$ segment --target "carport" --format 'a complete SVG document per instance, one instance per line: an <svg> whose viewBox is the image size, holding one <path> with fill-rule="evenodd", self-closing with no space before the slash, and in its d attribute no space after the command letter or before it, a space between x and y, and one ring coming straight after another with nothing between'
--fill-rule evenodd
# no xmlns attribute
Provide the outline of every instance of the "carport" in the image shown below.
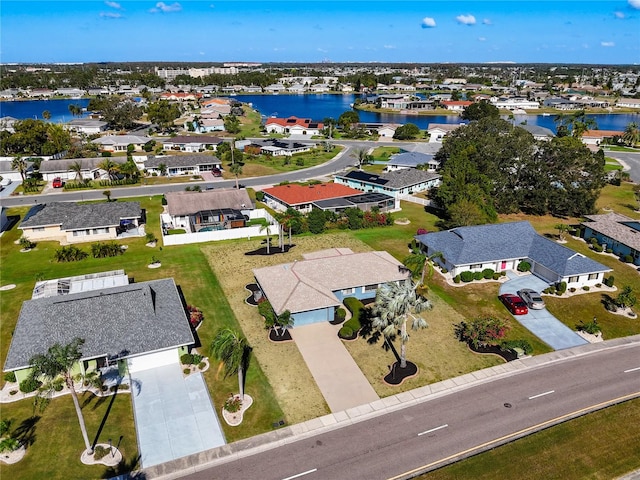
<svg viewBox="0 0 640 480"><path fill-rule="evenodd" d="M539 310L529 310L528 315L517 315L513 317L530 331L550 346L555 350L565 349L589 343L572 330L561 322L546 309ZM507 293L517 294L517 291L525 288L529 288L541 292L550 285L540 278L532 274L528 275L519 276L513 272L506 272L509 280L500 286L500 294Z"/></svg>

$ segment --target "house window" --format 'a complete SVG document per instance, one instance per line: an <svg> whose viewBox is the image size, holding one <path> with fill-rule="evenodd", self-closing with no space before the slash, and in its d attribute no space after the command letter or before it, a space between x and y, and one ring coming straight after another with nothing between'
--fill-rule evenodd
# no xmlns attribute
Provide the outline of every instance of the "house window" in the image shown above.
<svg viewBox="0 0 640 480"><path fill-rule="evenodd" d="M364 287L364 291L367 292L373 291L377 290L378 286L378 284L373 284L371 285L367 285Z"/></svg>
<svg viewBox="0 0 640 480"><path fill-rule="evenodd" d="M476 269L480 269L482 268L482 264L472 264L470 267L471 270Z"/></svg>
<svg viewBox="0 0 640 480"><path fill-rule="evenodd" d="M108 233L109 229L107 228L96 228L92 230L94 235L100 234L104 234Z"/></svg>
<svg viewBox="0 0 640 480"><path fill-rule="evenodd" d="M86 230L81 230L73 231L73 236L75 237L80 236L84 236L92 234L90 233L92 232L88 229Z"/></svg>
<svg viewBox="0 0 640 480"><path fill-rule="evenodd" d="M599 274L595 273L591 273L593 274L589 274L588 279L589 280L597 280L599 276Z"/></svg>
<svg viewBox="0 0 640 480"><path fill-rule="evenodd" d="M34 232L41 232L45 230L45 228L43 227L36 227L31 230Z"/></svg>
<svg viewBox="0 0 640 480"><path fill-rule="evenodd" d="M354 294L355 292L355 288L347 288L342 290L342 294L345 295Z"/></svg>
<svg viewBox="0 0 640 480"><path fill-rule="evenodd" d="M569 283L577 283L579 280L579 276L571 276L573 277L569 277L568 282Z"/></svg>

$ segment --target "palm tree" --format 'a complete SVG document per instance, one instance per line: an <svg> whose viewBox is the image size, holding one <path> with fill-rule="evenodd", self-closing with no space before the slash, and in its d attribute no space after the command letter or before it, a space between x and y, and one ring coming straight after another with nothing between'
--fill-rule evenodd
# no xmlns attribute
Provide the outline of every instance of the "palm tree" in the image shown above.
<svg viewBox="0 0 640 480"><path fill-rule="evenodd" d="M285 310L281 315L277 316L277 324L281 327L281 331L280 336L284 335L287 329L292 327L294 324L294 319L291 315L291 313L289 310Z"/></svg>
<svg viewBox="0 0 640 480"><path fill-rule="evenodd" d="M368 150L365 148L358 148L357 150L356 148L356 153L358 161L358 168L361 169L363 165L370 163L371 159L371 155L368 154Z"/></svg>
<svg viewBox="0 0 640 480"><path fill-rule="evenodd" d="M239 390L241 399L244 400L244 372L248 366L251 349L245 337L238 332L229 328L225 328L218 331L210 346L210 354L214 356L221 364L225 369L225 378L230 375L236 373L238 374Z"/></svg>
<svg viewBox="0 0 640 480"><path fill-rule="evenodd" d="M76 161L69 167L69 171L73 172L75 175L75 180L81 182L83 181L82 170L82 166L80 162Z"/></svg>
<svg viewBox="0 0 640 480"><path fill-rule="evenodd" d="M103 170L107 173L109 179L112 180L118 171L118 164L109 158L106 159L99 163L98 167Z"/></svg>
<svg viewBox="0 0 640 480"><path fill-rule="evenodd" d="M167 165L163 163L160 163L158 166L158 170L160 171L160 175L164 177L167 173Z"/></svg>
<svg viewBox="0 0 640 480"><path fill-rule="evenodd" d="M14 158L13 158L11 162L11 166L12 170L17 170L20 174L24 183L26 176L26 172L28 168L27 161L23 157L19 156Z"/></svg>
<svg viewBox="0 0 640 480"><path fill-rule="evenodd" d="M242 170L243 168L241 164L235 162L230 165L230 171L234 176L235 174L236 185L236 189L239 189L238 177L242 174Z"/></svg>
<svg viewBox="0 0 640 480"><path fill-rule="evenodd" d="M404 259L403 263L411 272L414 278L420 275L420 281L416 284L416 288L424 284L426 275L428 271L429 277L433 274L433 259L438 258L442 258L442 252L436 252L428 256L419 248L414 248L411 254Z"/></svg>
<svg viewBox="0 0 640 480"><path fill-rule="evenodd" d="M632 147L639 143L640 143L640 130L637 123L633 122L628 124L624 131L623 140L628 146Z"/></svg>
<svg viewBox="0 0 640 480"><path fill-rule="evenodd" d="M268 223L266 224L261 226L259 230L259 232L266 231L267 239L267 255L271 254L270 253L270 229L272 225Z"/></svg>
<svg viewBox="0 0 640 480"><path fill-rule="evenodd" d="M36 380L42 379L50 386L49 393L53 387L52 383L57 377L62 376L65 384L69 389L75 408L87 453L92 454L93 450L88 438L86 426L73 381L72 369L82 356L82 346L85 340L76 338L68 344L63 346L57 343L48 349L47 354L39 354L32 357L29 363L32 367L31 377Z"/></svg>
<svg viewBox="0 0 640 480"><path fill-rule="evenodd" d="M407 322L411 318L411 329L416 330L428 327L426 321L418 314L432 308L431 303L425 298L418 295L410 279L409 279L400 283L391 282L383 285L376 293L375 308L376 315L373 319L372 326L383 334L387 342L399 332L401 341L400 368L406 368L406 344L409 338L407 330Z"/></svg>

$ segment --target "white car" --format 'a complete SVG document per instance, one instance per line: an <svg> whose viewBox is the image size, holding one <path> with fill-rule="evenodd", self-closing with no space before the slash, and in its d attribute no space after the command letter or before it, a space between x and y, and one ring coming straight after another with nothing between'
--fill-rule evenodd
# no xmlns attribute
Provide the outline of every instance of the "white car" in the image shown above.
<svg viewBox="0 0 640 480"><path fill-rule="evenodd" d="M0 181L0 185L3 186L7 186L11 184L12 182L13 181L9 178L5 178L3 177Z"/></svg>
<svg viewBox="0 0 640 480"><path fill-rule="evenodd" d="M541 296L537 291L530 289L522 289L517 292L518 294L527 305L530 309L539 310L545 308L545 304Z"/></svg>

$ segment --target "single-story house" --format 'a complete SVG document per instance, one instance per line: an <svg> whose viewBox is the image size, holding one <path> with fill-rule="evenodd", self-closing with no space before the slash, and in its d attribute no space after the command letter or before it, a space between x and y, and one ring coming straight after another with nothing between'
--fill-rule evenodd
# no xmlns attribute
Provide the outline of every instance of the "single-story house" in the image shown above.
<svg viewBox="0 0 640 480"><path fill-rule="evenodd" d="M4 179L8 179L14 182L22 181L22 177L19 171L13 169L10 160L0 160L0 176ZM27 169L25 175L28 179L33 173L33 162L26 158L27 164ZM42 162L44 164L48 162Z"/></svg>
<svg viewBox="0 0 640 480"><path fill-rule="evenodd" d="M429 136L429 143L442 143L444 137L451 132L460 127L460 125L464 125L464 123L452 124L441 124L433 123L428 126L427 132Z"/></svg>
<svg viewBox="0 0 640 480"><path fill-rule="evenodd" d="M264 195L264 203L271 208L280 211L284 211L288 208L293 208L303 213L307 213L312 210L313 204L321 200L338 199L363 193L356 189L343 185L335 183L321 183L323 184L309 185L289 184L276 186L268 188L262 190Z"/></svg>
<svg viewBox="0 0 640 480"><path fill-rule="evenodd" d="M288 156L290 157L295 154L307 152L313 148L313 145L291 141L285 141L274 139L267 139L265 140L257 140L251 143L238 145L236 142L236 148L241 148L248 153L269 155L272 156Z"/></svg>
<svg viewBox="0 0 640 480"><path fill-rule="evenodd" d="M334 320L336 310L347 296L361 299L375 298L376 290L383 284L403 281L409 278L410 272L386 251L378 251L355 253L347 248L336 248L306 254L298 261L252 270L258 285L278 316L288 309L294 320L294 326L298 326Z"/></svg>
<svg viewBox="0 0 640 480"><path fill-rule="evenodd" d="M621 98L616 101L616 106L622 108L640 108L640 99L632 98Z"/></svg>
<svg viewBox="0 0 640 480"><path fill-rule="evenodd" d="M148 159L144 161L144 168L151 174L155 173L162 174L161 166L164 165L167 176L186 175L196 175L205 172L211 171L215 169L221 169L222 165L221 160L216 157L211 155L202 154L200 155L193 155L159 156Z"/></svg>
<svg viewBox="0 0 640 480"><path fill-rule="evenodd" d="M366 192L373 192L384 193L398 199L402 196L425 191L438 186L441 182L441 175L412 168L407 168L388 172L385 172L380 175L370 173L360 170L353 170L344 175L335 175L335 182L344 185Z"/></svg>
<svg viewBox="0 0 640 480"><path fill-rule="evenodd" d="M166 210L170 222L162 226L168 228L183 228L188 233L246 227L246 216L254 207L246 189L235 189L224 189L208 190L200 192L189 192L185 191L164 193L167 203Z"/></svg>
<svg viewBox="0 0 640 480"><path fill-rule="evenodd" d="M216 151L218 145L219 145L223 142L222 138L209 136L177 136L162 140L163 150L172 150L195 153L202 152L206 150Z"/></svg>
<svg viewBox="0 0 640 480"><path fill-rule="evenodd" d="M441 101L441 104L445 109L453 111L459 111L461 112L467 107L474 103L471 101L458 101L453 100L449 101Z"/></svg>
<svg viewBox="0 0 640 480"><path fill-rule="evenodd" d="M585 240L595 237L600 245L611 250L620 257L631 256L635 265L640 265L640 220L635 220L627 216L612 212L607 214L599 215L586 215L588 221L581 223L585 227L584 236Z"/></svg>
<svg viewBox="0 0 640 480"><path fill-rule="evenodd" d="M304 135L309 136L320 135L324 125L322 122L316 122L307 118L298 118L294 116L287 118L281 118L271 117L266 120L265 124L265 128L268 133L291 134Z"/></svg>
<svg viewBox="0 0 640 480"><path fill-rule="evenodd" d="M386 212L400 210L400 201L392 197L382 193L369 192L350 196L313 201L312 208L318 208L325 211L331 211L336 213L341 212L348 208L357 208L363 211L370 211L374 208L378 208L380 212Z"/></svg>
<svg viewBox="0 0 640 480"><path fill-rule="evenodd" d="M72 132L89 135L98 134L102 132L107 130L108 126L108 122L100 120L87 118L81 118L79 119L74 119L64 125L64 128Z"/></svg>
<svg viewBox="0 0 640 480"><path fill-rule="evenodd" d="M51 202L33 206L25 216L18 228L22 230L25 237L32 241L47 240L58 241L62 243L77 243L81 242L113 240L133 236L141 236L145 233L138 227L145 222L145 213L138 202L112 202L89 204L78 204L71 202Z"/></svg>
<svg viewBox="0 0 640 480"><path fill-rule="evenodd" d="M107 172L98 166L107 159L103 157L91 158L65 159L43 161L40 166L40 172L44 181L50 181L59 176L63 180L76 180L76 173L71 171L72 166L76 163L80 164L82 178L94 180L101 179L107 179ZM108 159L117 164L121 164L126 161L126 157L112 157Z"/></svg>
<svg viewBox="0 0 640 480"><path fill-rule="evenodd" d="M533 135L536 140L540 140L549 141L555 137L553 131L545 127L534 125L524 124L526 125L518 125L518 127L523 129L527 131Z"/></svg>
<svg viewBox="0 0 640 480"><path fill-rule="evenodd" d="M624 134L624 131L600 130L587 130L582 134L581 138L582 142L586 145L592 145L599 146L605 139L609 140L616 136L621 138Z"/></svg>
<svg viewBox="0 0 640 480"><path fill-rule="evenodd" d="M145 144L153 140L152 137L132 135L108 135L92 140L92 143L99 145L104 151L117 152L126 152L129 145L133 145L136 151L142 151Z"/></svg>
<svg viewBox="0 0 640 480"><path fill-rule="evenodd" d="M427 166L426 171L435 172L441 163L434 159L434 155L417 152L402 152L404 153L397 154L390 157L385 168L385 171L392 171L409 168L417 168L418 166L425 165Z"/></svg>
<svg viewBox="0 0 640 480"><path fill-rule="evenodd" d="M520 262L525 261L531 263L531 272L550 284L566 282L568 288L580 288L584 286L592 286L603 282L605 273L611 269L575 251L537 233L528 221L494 224L454 228L450 230L419 235L414 238L422 245L422 249L428 256L439 254L433 260L449 271L453 277L464 271L471 271L475 272L490 269L499 272L516 269Z"/></svg>
<svg viewBox="0 0 640 480"><path fill-rule="evenodd" d="M187 353L195 341L180 295L172 278L132 283L119 281L122 276L118 271L40 282L35 288L50 291L52 296L45 295L23 302L4 366L4 371L14 371L18 383L30 375L30 361L35 355L44 354L55 344L65 345L77 338L83 339L82 357L71 371L75 374L82 374L116 367L120 375L179 362L180 355ZM107 278L113 272L113 279Z"/></svg>

